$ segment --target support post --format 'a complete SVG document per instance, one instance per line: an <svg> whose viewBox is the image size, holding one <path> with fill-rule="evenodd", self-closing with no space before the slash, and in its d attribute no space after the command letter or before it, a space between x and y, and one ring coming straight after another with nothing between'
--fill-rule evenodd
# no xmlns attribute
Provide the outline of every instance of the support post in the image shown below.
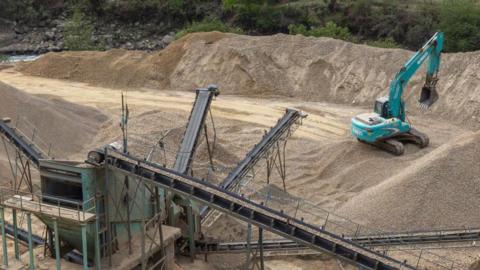
<svg viewBox="0 0 480 270"><path fill-rule="evenodd" d="M157 208L158 219L159 233L161 249L161 254L162 258L165 258L164 263L163 262L164 269L167 269L167 257L166 248L164 244L164 239L162 227L162 211L160 201L160 197L159 190L158 186L155 186L156 210Z"/></svg>
<svg viewBox="0 0 480 270"><path fill-rule="evenodd" d="M61 265L60 250L60 244L58 228L58 223L57 219L55 219L53 220L54 226L54 233L55 241L54 239L55 251L56 265L56 269L59 270L61 269Z"/></svg>
<svg viewBox="0 0 480 270"><path fill-rule="evenodd" d="M132 245L131 226L131 221L130 216L131 218L130 207L130 197L129 184L129 180L128 176L125 176L124 181L124 183L126 191L126 197L127 207L126 211L127 217L127 228L128 246L128 250L130 256L132 253Z"/></svg>
<svg viewBox="0 0 480 270"><path fill-rule="evenodd" d="M19 260L18 259L20 258L19 254L20 254L19 250L18 235L18 231L17 214L16 209L12 209L13 222L14 240L14 251L15 259Z"/></svg>
<svg viewBox="0 0 480 270"><path fill-rule="evenodd" d="M141 269L144 270L146 269L146 265L147 261L145 247L146 243L145 239L146 229L146 225L144 219L141 224L141 262Z"/></svg>
<svg viewBox="0 0 480 270"><path fill-rule="evenodd" d="M83 264L83 268L84 270L88 270L88 252L87 241L86 224L84 223L81 224L82 240L82 246Z"/></svg>
<svg viewBox="0 0 480 270"><path fill-rule="evenodd" d="M28 235L28 239L29 257L29 266L30 270L35 270L34 257L33 247L32 234L31 214L32 213L26 213L27 217Z"/></svg>
<svg viewBox="0 0 480 270"><path fill-rule="evenodd" d="M193 210L191 205L190 204L187 208L187 213L188 229L189 241L189 245L191 261L193 262L195 258L195 238L194 234L195 228L195 219L193 214Z"/></svg>
<svg viewBox="0 0 480 270"><path fill-rule="evenodd" d="M8 268L8 256L7 243L7 239L5 231L5 224L4 211L4 207L0 208L1 227L2 238L3 256L3 265Z"/></svg>
<svg viewBox="0 0 480 270"><path fill-rule="evenodd" d="M245 270L248 270L250 266L251 256L251 241L252 227L251 223L248 223L247 228L247 250L246 259Z"/></svg>
<svg viewBox="0 0 480 270"><path fill-rule="evenodd" d="M99 236L100 238L99 231L99 221L98 216L97 216L95 224L95 264L96 270L101 270L101 256L100 247L100 243Z"/></svg>
<svg viewBox="0 0 480 270"><path fill-rule="evenodd" d="M263 229L261 228L259 228L258 231L259 232L258 241L260 252L260 269L263 270L264 270L264 264L263 247Z"/></svg>

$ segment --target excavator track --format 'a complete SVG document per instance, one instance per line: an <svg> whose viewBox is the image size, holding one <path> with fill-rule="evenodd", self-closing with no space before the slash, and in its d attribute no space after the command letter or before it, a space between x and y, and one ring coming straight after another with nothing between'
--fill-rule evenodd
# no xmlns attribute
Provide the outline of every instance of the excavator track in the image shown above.
<svg viewBox="0 0 480 270"><path fill-rule="evenodd" d="M391 138L388 139L379 141L371 143L360 140L359 139L360 142L375 146L376 147L395 155L398 156L402 155L404 152L404 145L399 141L395 139Z"/></svg>
<svg viewBox="0 0 480 270"><path fill-rule="evenodd" d="M426 148L429 144L429 137L425 134L413 128L409 132L398 135L394 137L372 143L366 142L359 140L360 141L372 145L395 155L398 156L402 155L404 152L404 143L412 143L417 145L421 148Z"/></svg>

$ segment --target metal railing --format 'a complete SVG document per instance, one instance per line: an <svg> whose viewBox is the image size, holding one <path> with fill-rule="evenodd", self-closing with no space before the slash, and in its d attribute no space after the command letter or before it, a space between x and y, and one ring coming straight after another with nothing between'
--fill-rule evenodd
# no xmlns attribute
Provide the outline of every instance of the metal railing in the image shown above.
<svg viewBox="0 0 480 270"><path fill-rule="evenodd" d="M0 188L0 204L6 207L13 207L6 201L14 199L15 207L16 208L22 211L40 213L48 215L54 215L60 218L65 217L63 218L75 219L80 222L85 221L88 216L94 214L96 210L96 201L94 197L82 202L66 199L54 196L37 193L26 192L5 188ZM36 210L32 212L32 208Z"/></svg>
<svg viewBox="0 0 480 270"><path fill-rule="evenodd" d="M420 248L413 250L390 249L391 242L396 241L403 241L397 238L393 238L391 233L368 227L355 222L347 218L337 215L303 199L289 196L282 196L273 194L272 189L264 189L261 191L246 185L241 188L241 192L247 196L253 201L261 203L266 206L280 211L295 218L297 218L309 224L317 224L319 228L353 241L358 237L366 238L369 235L374 236L381 235L385 238L376 241L375 247L370 247L385 255L390 256L414 266L419 269L468 269L468 265L429 251L425 248ZM369 246L366 242L359 242L360 245ZM406 242L402 244L407 246L410 244Z"/></svg>

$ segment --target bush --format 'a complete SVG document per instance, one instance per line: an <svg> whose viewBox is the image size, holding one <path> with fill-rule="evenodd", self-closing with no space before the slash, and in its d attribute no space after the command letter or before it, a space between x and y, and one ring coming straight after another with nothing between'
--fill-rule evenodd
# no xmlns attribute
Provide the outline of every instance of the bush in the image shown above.
<svg viewBox="0 0 480 270"><path fill-rule="evenodd" d="M72 17L66 22L64 32L64 38L66 47L71 50L93 50L98 49L92 40L93 26L91 22L86 18L84 12L79 8L75 8Z"/></svg>
<svg viewBox="0 0 480 270"><path fill-rule="evenodd" d="M223 8L233 14L233 20L234 24L238 25L243 29L251 33L271 34L278 32L282 29L282 22L281 24L282 14L280 9L270 4L276 1L260 0L223 0Z"/></svg>
<svg viewBox="0 0 480 270"><path fill-rule="evenodd" d="M348 28L339 26L335 22L329 21L323 27L313 28L309 30L303 25L290 25L288 28L290 34L300 34L305 36L324 37L329 37L343 40L348 41L355 42L356 40L353 35L349 32Z"/></svg>
<svg viewBox="0 0 480 270"><path fill-rule="evenodd" d="M399 48L400 46L401 45L397 44L393 38L389 37L390 38L385 38L371 41L367 41L367 45L375 47L386 48Z"/></svg>
<svg viewBox="0 0 480 270"><path fill-rule="evenodd" d="M8 56L6 55L0 54L0 62L4 62L8 60Z"/></svg>
<svg viewBox="0 0 480 270"><path fill-rule="evenodd" d="M214 31L227 32L241 34L243 33L242 29L234 27L232 27L224 23L215 17L214 19L206 19L200 22L194 22L182 30L178 32L175 36L176 40L190 33L199 32L207 32Z"/></svg>
<svg viewBox="0 0 480 270"><path fill-rule="evenodd" d="M442 30L445 34L445 49L448 51L471 51L480 49L480 6L473 0L443 0L441 5L440 24Z"/></svg>

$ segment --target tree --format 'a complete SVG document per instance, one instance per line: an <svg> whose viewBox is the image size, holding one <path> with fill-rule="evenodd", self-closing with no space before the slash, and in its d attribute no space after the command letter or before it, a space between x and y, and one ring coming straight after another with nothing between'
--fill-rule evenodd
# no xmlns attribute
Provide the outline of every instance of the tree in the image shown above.
<svg viewBox="0 0 480 270"><path fill-rule="evenodd" d="M71 50L92 50L96 48L92 40L93 26L89 20L85 16L84 12L79 8L75 8L72 17L66 22L64 31L65 37L65 45Z"/></svg>
<svg viewBox="0 0 480 270"><path fill-rule="evenodd" d="M441 29L445 34L445 49L448 51L471 51L480 49L480 6L473 0L443 0L441 6L440 25Z"/></svg>

